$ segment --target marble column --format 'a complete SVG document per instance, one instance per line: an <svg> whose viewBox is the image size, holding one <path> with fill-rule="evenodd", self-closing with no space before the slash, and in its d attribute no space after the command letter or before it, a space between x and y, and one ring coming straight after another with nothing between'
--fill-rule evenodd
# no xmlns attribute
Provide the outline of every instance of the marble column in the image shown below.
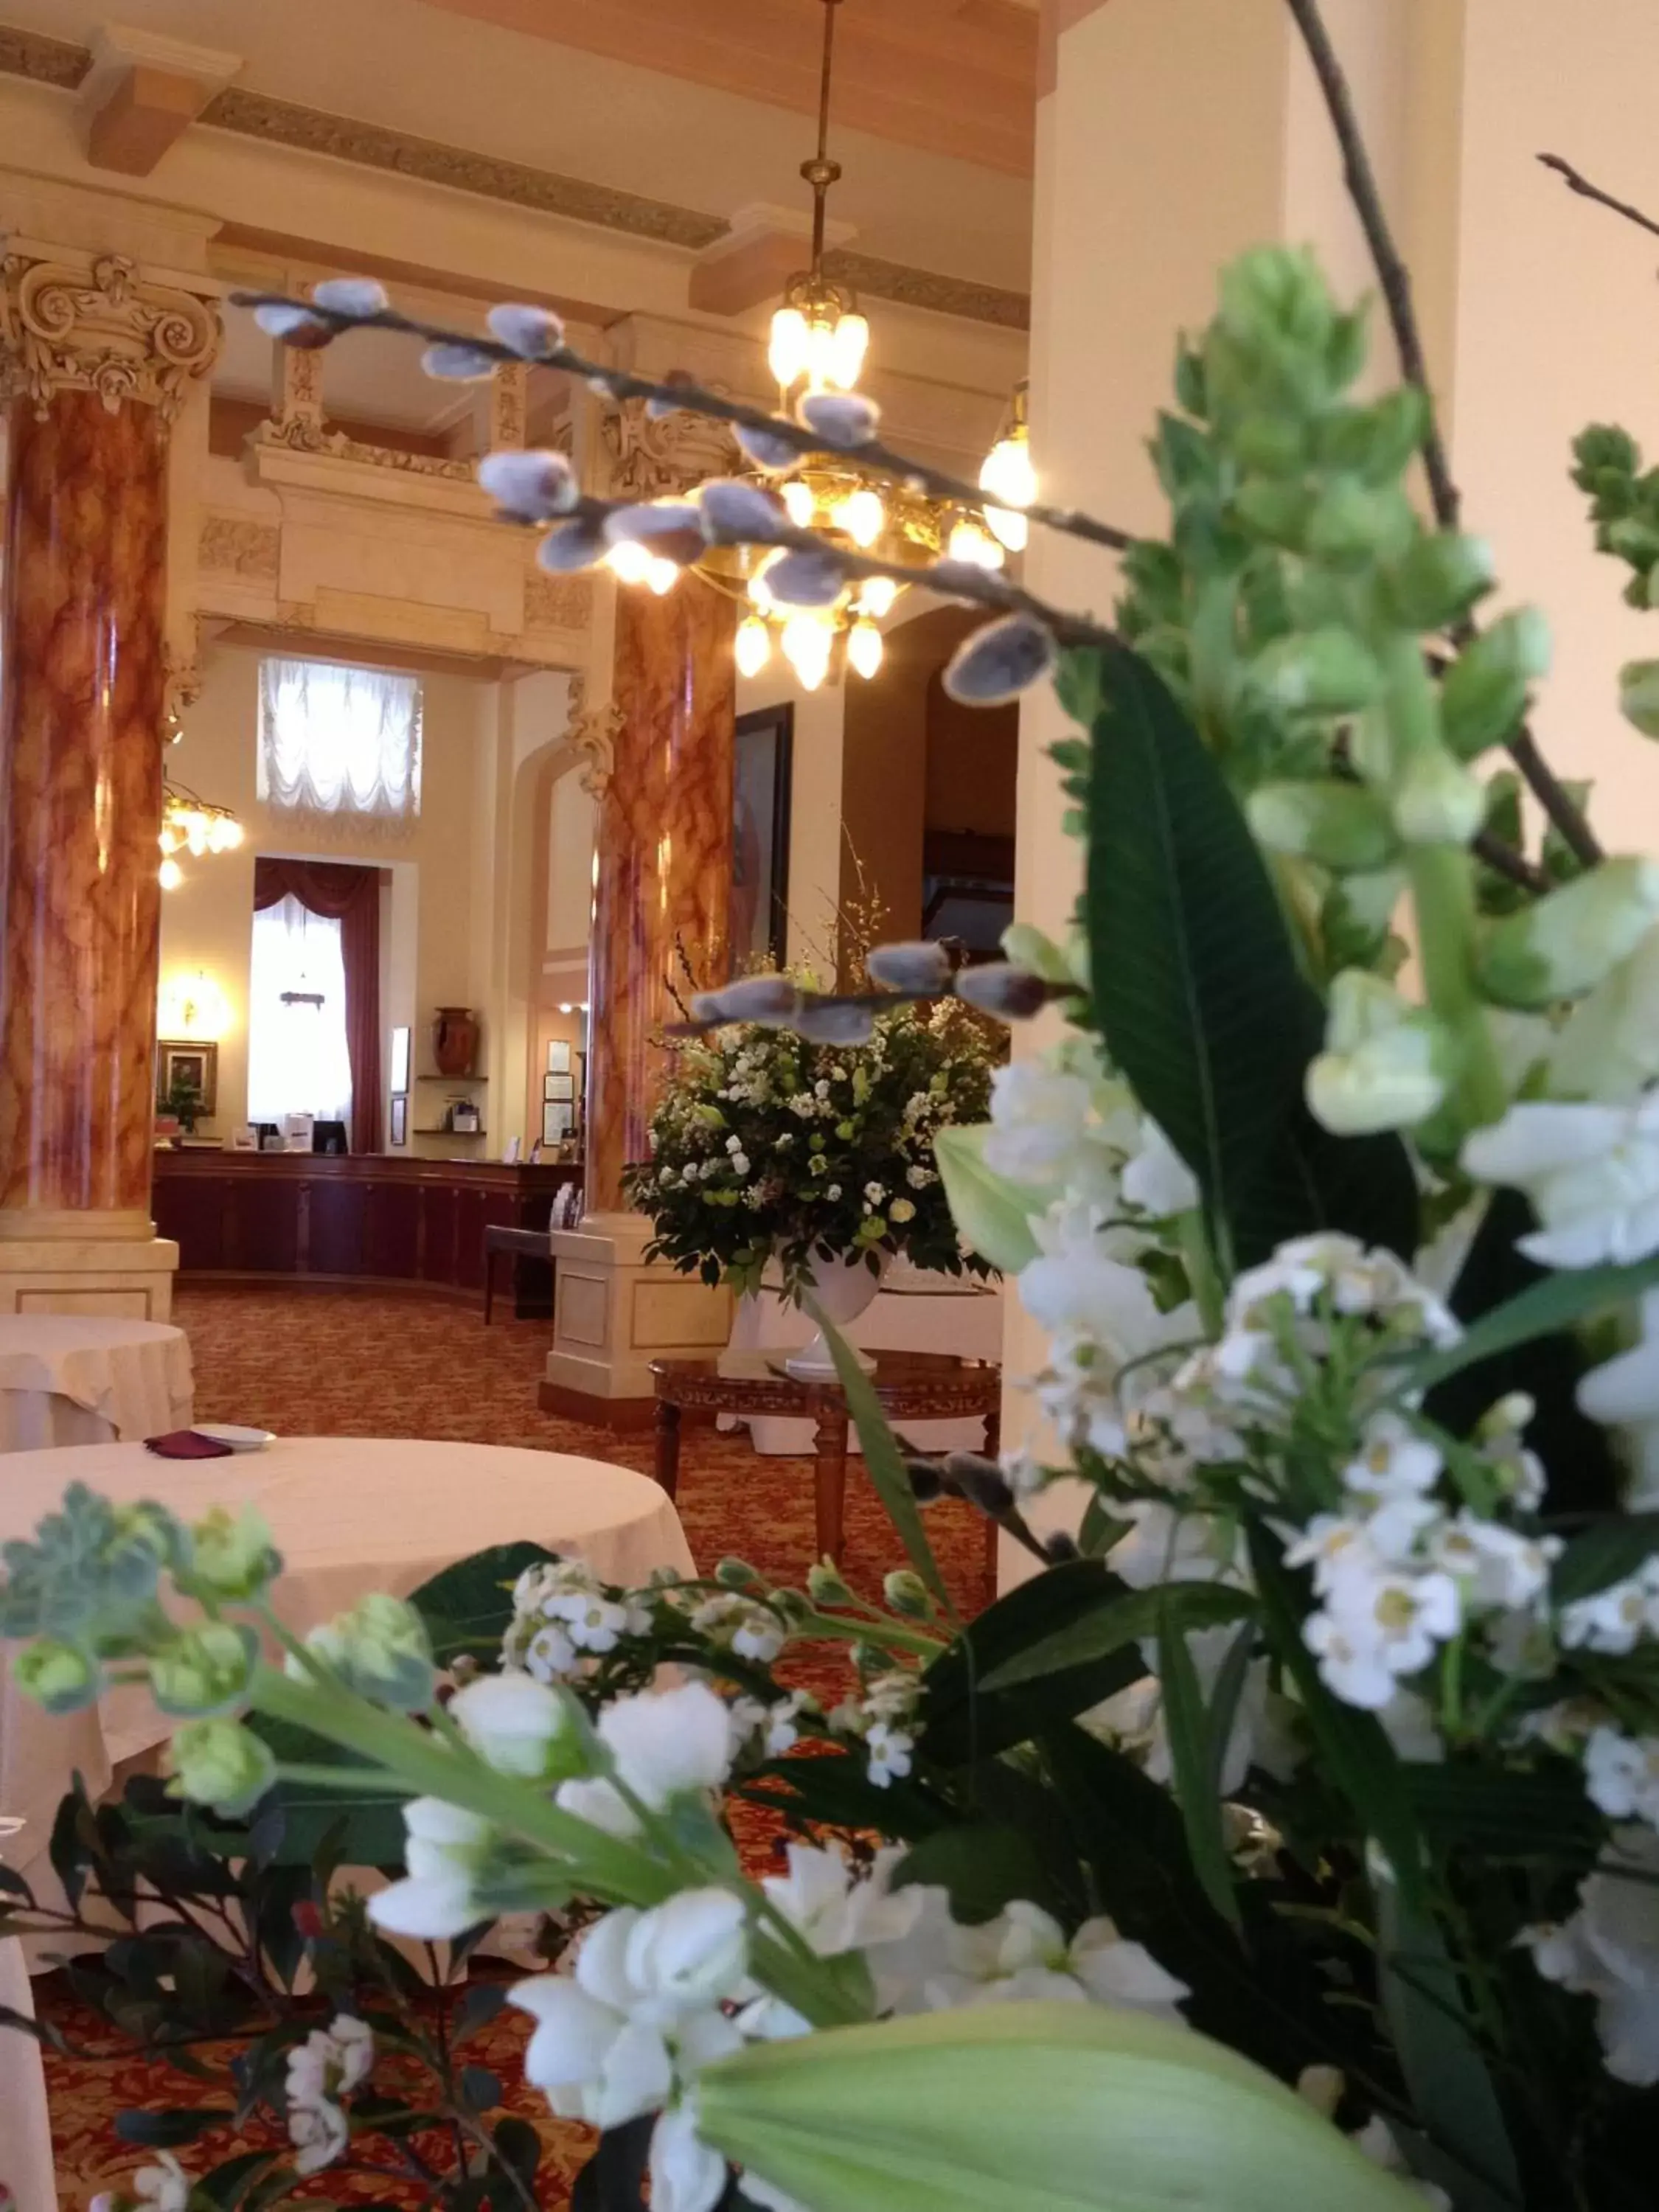
<svg viewBox="0 0 1659 2212"><path fill-rule="evenodd" d="M175 1249L155 1239L149 1211L160 890L157 878L166 661L169 424L185 386L211 359L218 331L215 312L200 299L140 280L131 262L106 255L87 265L8 257L1 350L12 396L0 623L0 1311L58 1307L156 1316L167 1309Z"/></svg>
<svg viewBox="0 0 1659 2212"><path fill-rule="evenodd" d="M656 1036L675 1013L670 993L725 980L732 847L735 685L733 603L697 578L689 577L662 599L636 586L619 595L612 698L615 732L611 773L598 814L596 891L590 970L591 1033L587 1076L586 1206L590 1214L621 1209L623 1167L647 1157L647 1132L663 1059Z"/></svg>

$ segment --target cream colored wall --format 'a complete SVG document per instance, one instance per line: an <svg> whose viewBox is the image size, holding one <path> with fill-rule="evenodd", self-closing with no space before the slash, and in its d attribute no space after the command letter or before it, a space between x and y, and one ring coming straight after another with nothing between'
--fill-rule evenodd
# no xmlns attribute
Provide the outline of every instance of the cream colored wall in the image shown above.
<svg viewBox="0 0 1659 2212"><path fill-rule="evenodd" d="M258 806L255 794L258 653L249 648L221 647L207 656L201 696L185 717L185 737L169 758L169 769L204 798L233 807L250 833L236 853L183 862L185 880L163 900L160 1000L164 1012L203 971L220 999L219 1107L208 1133L222 1133L246 1118L248 993L254 860L262 851L389 866L394 878L384 908L382 1029L411 1025L414 1071L430 1071L429 1023L439 1004L477 1005L485 1018L486 1052L491 1050L494 1009L489 1001L487 914L475 908L473 882L492 872L489 857L474 846L482 759L495 740L498 685L450 673L425 675L422 814L414 834L396 842L327 842L299 836ZM411 1127L432 1118L445 1093L441 1084L422 1084L411 1101ZM411 1144L416 1152L446 1150L447 1139ZM500 1150L489 1116L489 1151Z"/></svg>
<svg viewBox="0 0 1659 2212"><path fill-rule="evenodd" d="M843 849L842 790L847 684L827 684L809 694L792 680L785 665L776 658L757 678L738 679L737 711L740 715L787 702L794 706L787 953L789 965L821 968L834 943Z"/></svg>

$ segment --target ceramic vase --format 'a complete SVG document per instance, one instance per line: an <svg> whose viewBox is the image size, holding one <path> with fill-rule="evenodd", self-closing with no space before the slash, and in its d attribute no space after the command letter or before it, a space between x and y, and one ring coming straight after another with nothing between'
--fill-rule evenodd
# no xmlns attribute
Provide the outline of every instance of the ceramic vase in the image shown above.
<svg viewBox="0 0 1659 2212"><path fill-rule="evenodd" d="M431 1031L434 1064L439 1075L454 1078L471 1075L480 1039L480 1026L475 1012L462 1006L439 1007Z"/></svg>
<svg viewBox="0 0 1659 2212"><path fill-rule="evenodd" d="M891 1255L879 1254L878 1268L872 1270L863 1252L848 1255L822 1252L815 1256L810 1294L816 1307L841 1332L867 1309L878 1294L890 1263ZM799 1381L834 1381L837 1373L830 1346L821 1328L805 1346L787 1355L783 1363L787 1374ZM860 1351L854 1355L866 1373L873 1369L874 1360Z"/></svg>

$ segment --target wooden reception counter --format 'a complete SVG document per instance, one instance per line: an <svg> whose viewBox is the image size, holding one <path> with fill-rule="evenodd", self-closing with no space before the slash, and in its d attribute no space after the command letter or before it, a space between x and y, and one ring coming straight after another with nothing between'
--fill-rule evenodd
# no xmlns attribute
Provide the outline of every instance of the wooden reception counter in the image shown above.
<svg viewBox="0 0 1659 2212"><path fill-rule="evenodd" d="M152 1203L159 1235L180 1245L180 1273L224 1277L273 1276L395 1284L451 1294L481 1293L484 1270L483 1231L489 1225L545 1229L556 1192L581 1177L580 1167L375 1155L330 1156L196 1150L156 1151ZM517 1273L519 1312L550 1311L550 1274L537 1284L528 1264Z"/></svg>

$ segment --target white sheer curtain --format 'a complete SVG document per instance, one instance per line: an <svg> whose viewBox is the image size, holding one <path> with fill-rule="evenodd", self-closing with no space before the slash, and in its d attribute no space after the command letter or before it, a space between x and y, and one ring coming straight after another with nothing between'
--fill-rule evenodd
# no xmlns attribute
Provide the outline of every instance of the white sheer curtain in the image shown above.
<svg viewBox="0 0 1659 2212"><path fill-rule="evenodd" d="M277 809L305 813L362 817L387 827L412 823L420 812L422 689L418 677L372 669L270 656L261 662L257 788L259 801Z"/></svg>
<svg viewBox="0 0 1659 2212"><path fill-rule="evenodd" d="M352 1090L345 1021L345 983L340 921L313 915L292 895L254 914L251 965L248 1076L250 1121L282 1123L289 1113L309 1113L319 1119L349 1121Z"/></svg>

